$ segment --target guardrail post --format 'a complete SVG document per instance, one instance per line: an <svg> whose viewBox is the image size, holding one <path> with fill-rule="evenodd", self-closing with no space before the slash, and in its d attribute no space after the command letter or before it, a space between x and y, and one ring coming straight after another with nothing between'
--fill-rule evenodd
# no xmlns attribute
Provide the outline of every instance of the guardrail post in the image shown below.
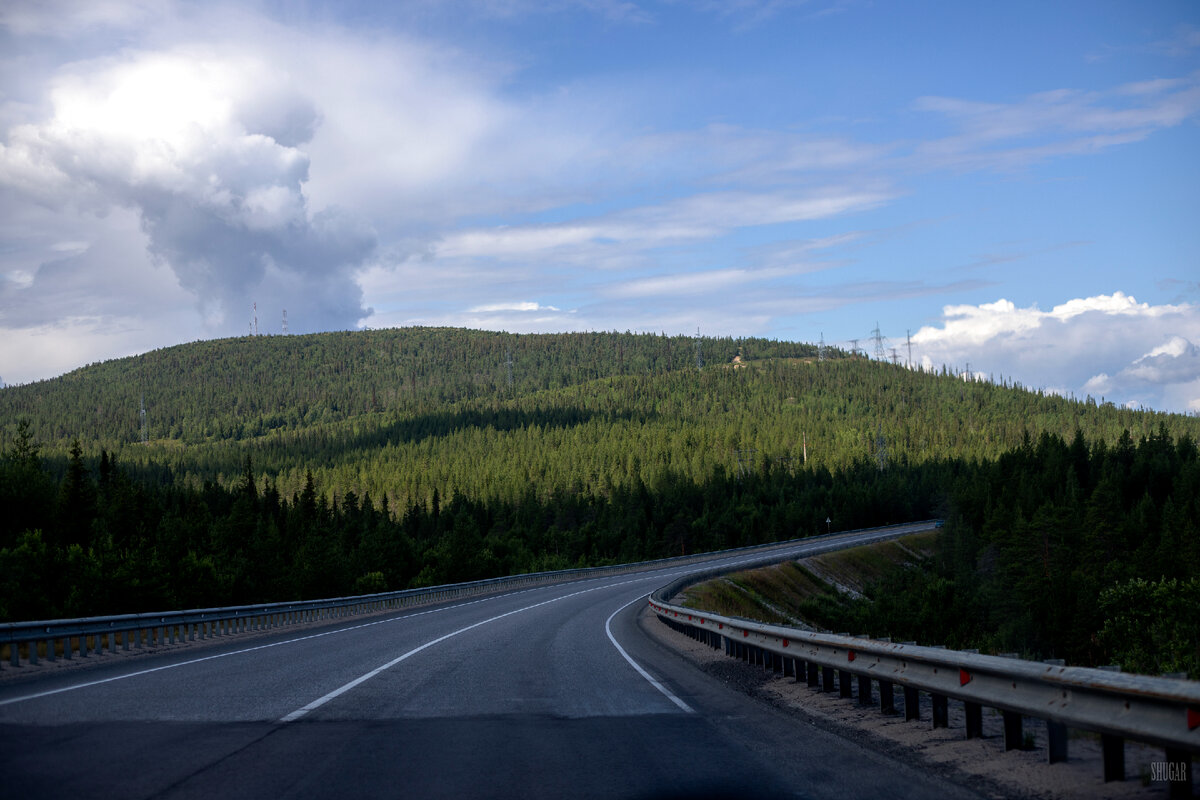
<svg viewBox="0 0 1200 800"><path fill-rule="evenodd" d="M1067 728L1065 724L1047 720L1047 761L1051 764L1068 761L1068 743Z"/></svg>
<svg viewBox="0 0 1200 800"><path fill-rule="evenodd" d="M819 688L819 681L820 667L816 662L810 661L807 664L807 673L806 677L807 681L807 685L811 688Z"/></svg>
<svg viewBox="0 0 1200 800"><path fill-rule="evenodd" d="M932 728L948 728L948 699L946 695L936 694L931 693L932 709Z"/></svg>
<svg viewBox="0 0 1200 800"><path fill-rule="evenodd" d="M1101 745L1103 760L1103 768L1104 782L1123 781L1125 777L1125 764L1124 739L1118 736L1101 734Z"/></svg>
<svg viewBox="0 0 1200 800"><path fill-rule="evenodd" d="M822 682L822 688L824 692L833 693L836 689L834 682L834 668L826 666L822 666L821 670Z"/></svg>
<svg viewBox="0 0 1200 800"><path fill-rule="evenodd" d="M1003 711L1004 746L1006 751L1023 749L1024 744L1023 739L1023 722L1022 715L1018 713L1010 711Z"/></svg>
<svg viewBox="0 0 1200 800"><path fill-rule="evenodd" d="M850 672L843 670L839 670L838 680L840 693L840 697L848 699L853 697L853 690Z"/></svg>
<svg viewBox="0 0 1200 800"><path fill-rule="evenodd" d="M19 652L19 646L17 642L14 641L9 644L10 652L10 665L13 667L20 667Z"/></svg>
<svg viewBox="0 0 1200 800"><path fill-rule="evenodd" d="M903 688L905 711L905 721L920 720L919 690L913 687L906 686Z"/></svg>
<svg viewBox="0 0 1200 800"><path fill-rule="evenodd" d="M1165 755L1168 769L1169 793L1170 798L1189 798L1193 797L1192 788L1192 755L1188 751L1166 748Z"/></svg>
<svg viewBox="0 0 1200 800"><path fill-rule="evenodd" d="M868 706L873 704L872 691L872 682L870 677L866 675L858 675L859 701L859 705Z"/></svg>
<svg viewBox="0 0 1200 800"><path fill-rule="evenodd" d="M983 734L982 725L982 706L978 703L964 701L966 735L966 739L982 738Z"/></svg>
<svg viewBox="0 0 1200 800"><path fill-rule="evenodd" d="M789 657L783 658L782 671L783 677L796 677L797 673L796 664L796 660Z"/></svg>
<svg viewBox="0 0 1200 800"><path fill-rule="evenodd" d="M880 711L884 714L895 714L893 688L893 683L889 681L881 681L879 682L880 702Z"/></svg>

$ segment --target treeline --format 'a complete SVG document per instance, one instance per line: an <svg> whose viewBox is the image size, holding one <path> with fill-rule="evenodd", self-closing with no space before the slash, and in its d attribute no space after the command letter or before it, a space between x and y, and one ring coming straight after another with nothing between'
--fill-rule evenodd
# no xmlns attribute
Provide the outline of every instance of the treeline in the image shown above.
<svg viewBox="0 0 1200 800"><path fill-rule="evenodd" d="M832 603L815 610L829 627L995 652L1014 652L1033 657L1059 657L1075 664L1119 664L1126 670L1146 673L1185 672L1200 678L1200 463L1195 440L1186 435L1175 440L1163 429L1136 443L1125 433L1113 446L1076 435L1069 441L1047 432L991 461L964 470L950 486L949 510L938 557L917 568L900 569L869 591L867 601Z"/></svg>
<svg viewBox="0 0 1200 800"><path fill-rule="evenodd" d="M248 603L343 595L476 579L525 572L635 561L752 544L824 532L828 516L840 530L931 516L939 500L941 487L958 466L932 464L882 471L866 461L833 473L822 468L794 473L767 465L741 476L719 470L703 484L671 475L650 486L637 481L601 496L577 491L542 498L533 488L515 502L481 501L460 492L444 503L436 490L430 502L395 509L349 491L332 503L317 492L311 480L298 492L286 496L272 481L259 482L249 462L236 486L227 489L210 483L199 489L134 481L106 451L93 463L75 446L60 478L45 470L27 427L22 429L0 465L1 502L14 512L0 520L0 619L28 619Z"/></svg>

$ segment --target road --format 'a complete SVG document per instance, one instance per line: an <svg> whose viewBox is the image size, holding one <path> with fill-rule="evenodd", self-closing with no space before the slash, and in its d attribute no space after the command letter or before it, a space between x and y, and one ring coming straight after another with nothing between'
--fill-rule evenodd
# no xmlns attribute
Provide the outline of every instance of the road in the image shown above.
<svg viewBox="0 0 1200 800"><path fill-rule="evenodd" d="M968 792L757 703L697 670L637 627L648 593L695 566L679 567L559 584L308 629L125 660L0 684L0 783L5 797L241 798L380 797L662 798L675 797L972 797ZM803 555L830 542L791 544L788 554ZM837 543L843 546L881 537L868 531Z"/></svg>

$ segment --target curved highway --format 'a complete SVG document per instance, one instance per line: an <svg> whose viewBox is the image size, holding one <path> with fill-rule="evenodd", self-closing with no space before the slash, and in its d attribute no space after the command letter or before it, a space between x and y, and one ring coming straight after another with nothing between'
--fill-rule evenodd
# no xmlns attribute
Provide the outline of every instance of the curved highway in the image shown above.
<svg viewBox="0 0 1200 800"><path fill-rule="evenodd" d="M648 798L681 797L968 797L972 794L750 700L704 674L645 635L637 623L648 593L687 571L710 568L711 562L553 585L262 637L112 661L83 670L62 670L0 683L0 779L6 797L241 798L393 797ZM795 556L912 531L892 529L789 545L786 554ZM762 559L760 553L729 556L729 563Z"/></svg>

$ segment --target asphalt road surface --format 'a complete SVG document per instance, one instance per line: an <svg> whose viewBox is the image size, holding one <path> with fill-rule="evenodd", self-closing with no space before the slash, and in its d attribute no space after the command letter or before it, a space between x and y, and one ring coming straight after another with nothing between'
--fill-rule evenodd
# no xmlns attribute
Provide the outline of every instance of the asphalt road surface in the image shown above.
<svg viewBox="0 0 1200 800"><path fill-rule="evenodd" d="M972 797L962 789L753 701L701 672L639 630L637 618L649 592L704 564L552 585L313 628L194 648L9 681L0 686L0 786L4 797L238 798L399 797L635 798L776 797ZM838 544L859 543L881 534L865 532ZM797 555L827 542L791 545ZM730 556L730 561L762 558L759 554Z"/></svg>

